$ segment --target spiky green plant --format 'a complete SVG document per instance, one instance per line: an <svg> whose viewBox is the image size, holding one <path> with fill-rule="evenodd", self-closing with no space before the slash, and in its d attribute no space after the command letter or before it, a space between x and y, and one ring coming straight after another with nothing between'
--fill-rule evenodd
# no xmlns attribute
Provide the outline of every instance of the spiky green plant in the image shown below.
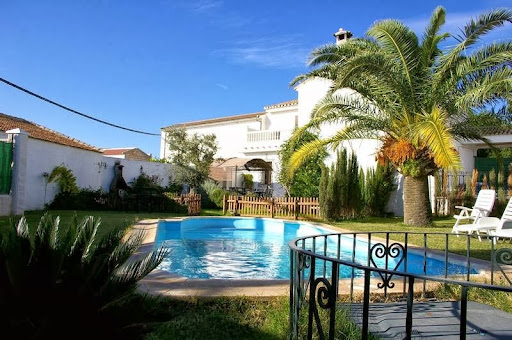
<svg viewBox="0 0 512 340"><path fill-rule="evenodd" d="M496 190L496 171L493 167L489 173L489 184L491 189Z"/></svg>
<svg viewBox="0 0 512 340"><path fill-rule="evenodd" d="M43 175L47 183L57 182L59 188L59 192L62 193L70 194L78 192L78 187L76 183L76 178L73 174L72 170L68 168L63 164L62 165L56 166L47 177L46 173Z"/></svg>
<svg viewBox="0 0 512 340"><path fill-rule="evenodd" d="M444 44L450 34L439 32L445 21L445 8L437 7L421 39L409 28L397 20L382 20L370 27L365 38L352 39L338 46L329 45L318 48L311 54L310 65L318 67L307 74L297 77L291 84L296 84L318 77L332 80L332 90L314 107L311 120L294 134L298 138L303 131L317 128L326 123L343 123L342 128L332 136L306 144L291 157L289 169L297 168L306 157L320 147L329 146L335 149L345 140L363 138L383 140L379 155L382 160L388 160L405 176L404 187L404 223L411 225L425 225L431 223L431 217L426 183L427 177L439 168L456 169L460 166L459 154L454 147L453 140L466 138L484 140L478 129L474 129L469 118L476 112L498 102L510 101L512 90L512 70L509 65L512 58L512 44L509 40L476 46L488 32L512 20L512 11L508 9L491 10L468 22L454 43ZM442 44L451 48L443 49Z"/></svg>
<svg viewBox="0 0 512 340"><path fill-rule="evenodd" d="M50 215L44 214L35 232L31 232L23 216L9 233L0 234L0 306L3 314L0 319L1 329L9 334L16 334L20 338L69 338L99 335L113 336L115 332L110 322L109 307L131 295L137 287L137 282L155 268L167 254L167 250L156 250L139 259L131 258L141 244L144 235L141 231L127 236L125 230L117 230L101 238L96 237L101 221L91 216L78 222L75 216L72 225L62 228L59 217L53 219Z"/></svg>

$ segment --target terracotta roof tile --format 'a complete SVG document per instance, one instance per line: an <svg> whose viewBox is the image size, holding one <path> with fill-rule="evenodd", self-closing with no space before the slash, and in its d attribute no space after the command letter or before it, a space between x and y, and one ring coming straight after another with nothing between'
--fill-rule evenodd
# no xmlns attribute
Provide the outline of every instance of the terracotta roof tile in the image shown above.
<svg viewBox="0 0 512 340"><path fill-rule="evenodd" d="M289 107L298 105L298 100L296 99L292 100L291 100L283 102L270 105L264 107L265 110L277 108Z"/></svg>
<svg viewBox="0 0 512 340"><path fill-rule="evenodd" d="M101 149L101 151L103 154L104 155L122 155L126 152L134 149L136 148L113 148L111 149Z"/></svg>
<svg viewBox="0 0 512 340"><path fill-rule="evenodd" d="M0 113L0 131L5 131L18 128L27 132L31 138L37 139L63 145L96 152L100 152L98 148L82 142L78 140L65 135L42 126L20 118Z"/></svg>
<svg viewBox="0 0 512 340"><path fill-rule="evenodd" d="M189 122L176 124L164 127L160 130L166 130L170 128L179 127L177 128L194 126L208 124L219 123L229 121L243 120L252 118L256 118L261 115L266 114L263 112L256 112L258 113L253 113L231 116L202 120Z"/></svg>
<svg viewBox="0 0 512 340"><path fill-rule="evenodd" d="M482 127L478 128L479 132L483 135L485 136L490 135L512 135L512 128L504 126L491 126L487 127Z"/></svg>

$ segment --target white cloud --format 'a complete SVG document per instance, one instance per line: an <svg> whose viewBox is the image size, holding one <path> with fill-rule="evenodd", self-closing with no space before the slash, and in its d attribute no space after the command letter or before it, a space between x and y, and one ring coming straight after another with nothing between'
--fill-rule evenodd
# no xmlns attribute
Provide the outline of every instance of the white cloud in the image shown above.
<svg viewBox="0 0 512 340"><path fill-rule="evenodd" d="M220 83L216 83L216 87L217 86L224 90L228 90L229 88L228 86Z"/></svg>
<svg viewBox="0 0 512 340"><path fill-rule="evenodd" d="M194 0L196 1L191 1L189 4L191 9L198 12L202 12L209 11L213 9L217 9L223 5L223 2L218 0Z"/></svg>
<svg viewBox="0 0 512 340"><path fill-rule="evenodd" d="M222 56L235 63L242 64L253 64L265 67L278 68L292 68L303 67L306 63L310 50L301 44L298 36L277 37L235 42L233 47L216 50L213 55Z"/></svg>
<svg viewBox="0 0 512 340"><path fill-rule="evenodd" d="M173 4L178 7L202 16L208 20L211 24L225 28L237 28L245 26L251 23L253 19L240 15L237 11L232 11L226 8L224 1L220 0L182 0Z"/></svg>

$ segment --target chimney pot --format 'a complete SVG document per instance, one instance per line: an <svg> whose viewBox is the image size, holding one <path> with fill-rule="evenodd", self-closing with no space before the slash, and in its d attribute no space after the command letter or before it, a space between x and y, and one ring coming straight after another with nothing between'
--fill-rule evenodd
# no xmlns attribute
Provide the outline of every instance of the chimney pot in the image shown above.
<svg viewBox="0 0 512 340"><path fill-rule="evenodd" d="M339 45L345 42L352 37L352 33L350 31L344 30L341 26L340 29L335 33L334 34L336 40L336 44Z"/></svg>

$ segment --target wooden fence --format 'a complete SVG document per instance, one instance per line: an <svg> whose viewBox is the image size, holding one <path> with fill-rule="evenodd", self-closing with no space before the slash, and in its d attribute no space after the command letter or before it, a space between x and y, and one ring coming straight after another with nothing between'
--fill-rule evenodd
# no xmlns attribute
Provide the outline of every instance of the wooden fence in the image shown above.
<svg viewBox="0 0 512 340"><path fill-rule="evenodd" d="M199 215L201 211L201 195L199 194L180 194L180 195L173 197L173 200L182 205L187 205L188 213L188 215Z"/></svg>
<svg viewBox="0 0 512 340"><path fill-rule="evenodd" d="M223 199L223 213L226 214L228 212L242 216L247 216L295 219L299 219L299 217L316 218L320 218L320 212L318 198L292 197L266 198L242 196L227 196L225 195Z"/></svg>

